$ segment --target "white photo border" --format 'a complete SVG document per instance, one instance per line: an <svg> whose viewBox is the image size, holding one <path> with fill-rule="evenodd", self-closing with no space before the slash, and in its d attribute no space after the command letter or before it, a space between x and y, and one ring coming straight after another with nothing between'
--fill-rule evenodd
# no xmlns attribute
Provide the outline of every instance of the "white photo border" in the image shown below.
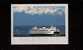
<svg viewBox="0 0 83 50"><path fill-rule="evenodd" d="M69 41L68 38L69 38L68 31L68 4L39 4L41 5L45 5L43 6L47 5L50 6L48 5L61 6L65 6L65 35L66 33L65 37L14 37L13 33L14 35L13 30L13 24L14 24L13 20L14 22L13 18L14 20L13 15L13 6L18 5L24 5L22 4L11 4L11 45L31 45L40 44L38 45L43 44L69 44L68 41ZM36 4L31 4L34 5L38 5ZM25 5L27 5L26 3Z"/></svg>

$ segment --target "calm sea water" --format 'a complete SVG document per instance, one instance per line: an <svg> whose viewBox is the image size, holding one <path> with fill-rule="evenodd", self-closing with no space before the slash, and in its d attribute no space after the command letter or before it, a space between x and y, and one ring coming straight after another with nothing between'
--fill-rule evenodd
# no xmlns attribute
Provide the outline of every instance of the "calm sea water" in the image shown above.
<svg viewBox="0 0 83 50"><path fill-rule="evenodd" d="M31 33L29 32L32 28L33 27L35 26L14 26L14 32L15 34L13 35L18 36L30 36ZM63 25L59 25L55 27L61 30L60 31L61 33L65 33L65 26ZM44 26L47 27L51 27L49 26ZM43 26L39 26L37 27L41 27Z"/></svg>

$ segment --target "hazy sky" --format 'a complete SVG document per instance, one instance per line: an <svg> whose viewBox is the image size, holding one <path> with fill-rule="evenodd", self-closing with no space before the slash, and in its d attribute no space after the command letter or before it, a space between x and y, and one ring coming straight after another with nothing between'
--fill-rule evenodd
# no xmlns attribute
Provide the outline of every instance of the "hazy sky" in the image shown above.
<svg viewBox="0 0 83 50"><path fill-rule="evenodd" d="M46 14L40 15L33 15L21 13L17 13L13 16L15 16L14 19L15 25L40 25L38 24L43 25L51 24L60 25L64 25L64 19L65 21L64 17L65 19L64 15L62 16L54 15L56 16L48 15L44 15Z"/></svg>
<svg viewBox="0 0 83 50"><path fill-rule="evenodd" d="M62 7L58 6L60 7L52 6L53 7L48 6L47 8L35 8L32 6L28 6L22 5L24 6L20 5L19 7L19 5L15 7L14 6L13 10L15 14L14 15L14 24L17 25L49 25L47 24L51 25L55 24L53 25L64 25L65 21L65 17L64 10L65 7L64 6ZM36 5L36 7L37 7L37 6ZM41 7L41 6L40 5L40 7ZM44 7L45 7L45 6L44 5Z"/></svg>

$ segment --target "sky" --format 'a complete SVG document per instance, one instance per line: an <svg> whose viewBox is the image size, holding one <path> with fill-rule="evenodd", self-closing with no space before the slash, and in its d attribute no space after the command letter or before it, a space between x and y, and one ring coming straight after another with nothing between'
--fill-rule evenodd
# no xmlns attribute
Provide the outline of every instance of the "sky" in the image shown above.
<svg viewBox="0 0 83 50"><path fill-rule="evenodd" d="M16 13L15 16L14 21L16 26L17 25L46 25L50 24L59 25L64 25L64 16L57 16L45 15L33 15L27 14L29 15L22 13Z"/></svg>
<svg viewBox="0 0 83 50"><path fill-rule="evenodd" d="M23 8L22 7L19 8L19 7L16 7L15 9L12 10L14 11L14 25L64 25L65 24L65 14L64 14L64 7L55 7L55 8L53 8L51 7L51 8L50 7L49 8L43 8L43 9L40 8L40 9L37 9L37 8L30 8L29 10L27 10L28 8L24 8L24 7ZM26 7L26 6L25 6ZM54 7L54 6L53 7Z"/></svg>

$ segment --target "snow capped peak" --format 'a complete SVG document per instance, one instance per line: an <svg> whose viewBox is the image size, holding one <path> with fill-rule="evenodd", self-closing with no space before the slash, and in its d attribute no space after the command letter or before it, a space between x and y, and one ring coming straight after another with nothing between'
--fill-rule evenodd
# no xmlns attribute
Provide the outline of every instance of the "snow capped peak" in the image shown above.
<svg viewBox="0 0 83 50"><path fill-rule="evenodd" d="M38 14L41 15L41 14L48 14L48 13L52 15L55 15L56 12L58 15L62 15L64 11L64 8L55 7L55 6L33 6L33 5L31 6L31 5L17 5L17 6L14 6L13 10L14 12L24 12L25 14L31 14L31 15ZM61 11L59 11L60 9ZM59 11L59 12L58 11Z"/></svg>

